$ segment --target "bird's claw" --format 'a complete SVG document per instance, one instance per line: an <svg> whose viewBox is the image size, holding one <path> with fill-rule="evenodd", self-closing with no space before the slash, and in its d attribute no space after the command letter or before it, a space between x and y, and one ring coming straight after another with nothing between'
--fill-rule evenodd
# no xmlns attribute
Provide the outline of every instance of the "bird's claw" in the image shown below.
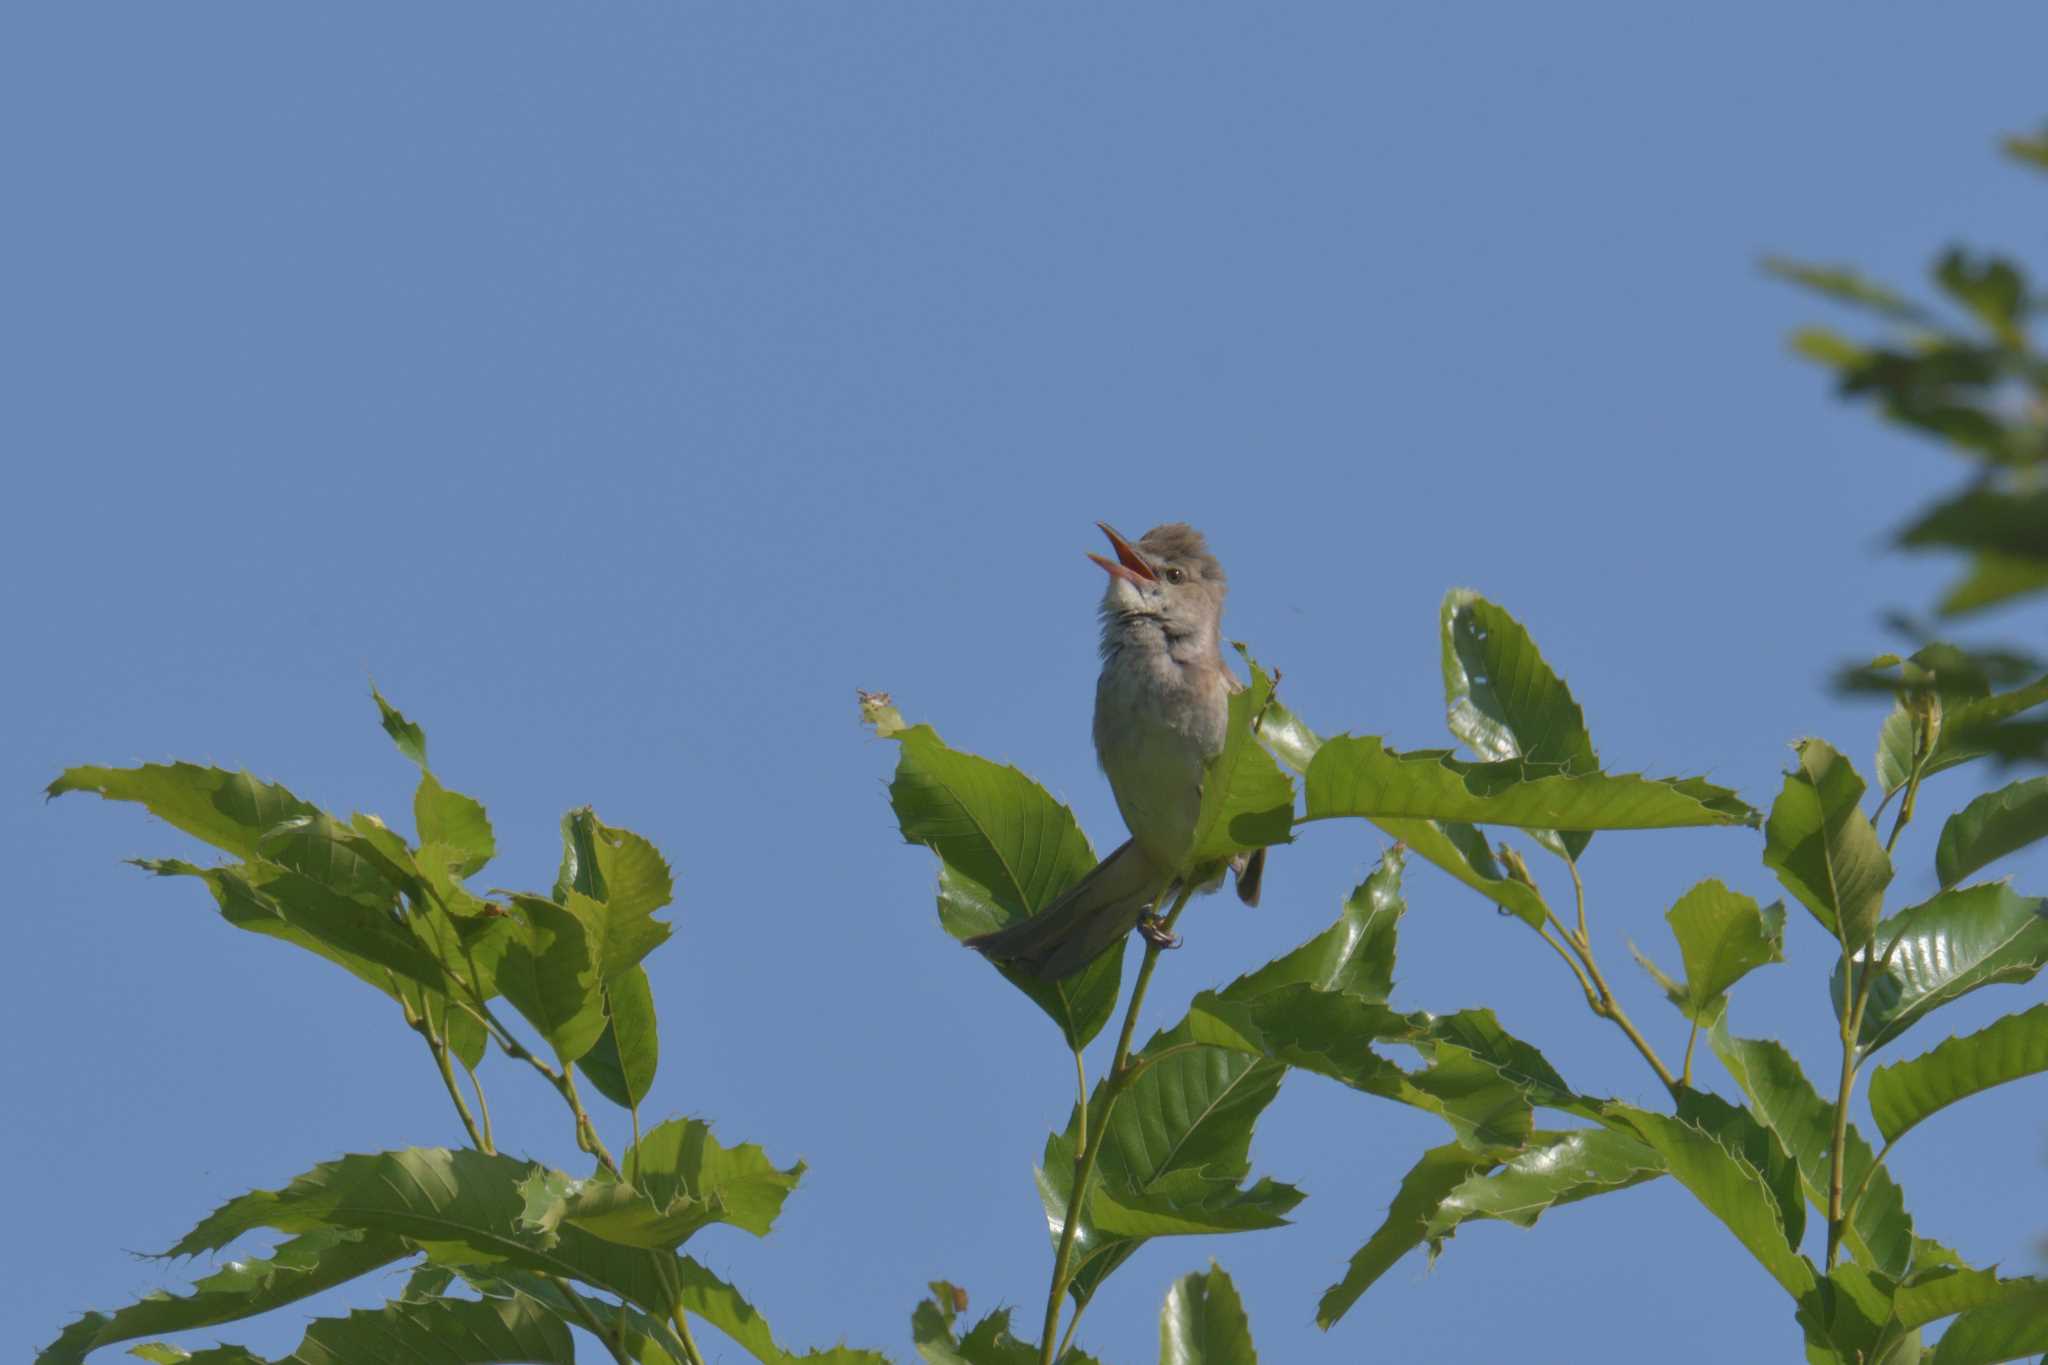
<svg viewBox="0 0 2048 1365"><path fill-rule="evenodd" d="M1139 920L1137 927L1139 933L1150 944L1161 949L1176 949L1182 945L1181 937L1165 928L1157 916L1149 914Z"/></svg>

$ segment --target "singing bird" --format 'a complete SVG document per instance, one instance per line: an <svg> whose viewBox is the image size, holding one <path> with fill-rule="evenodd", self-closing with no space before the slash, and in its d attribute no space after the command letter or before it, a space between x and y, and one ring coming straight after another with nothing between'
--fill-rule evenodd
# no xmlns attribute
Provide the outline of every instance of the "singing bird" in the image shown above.
<svg viewBox="0 0 2048 1365"><path fill-rule="evenodd" d="M1102 522L1116 558L1090 554L1110 580L1100 606L1102 670L1098 679L1093 730L1097 755L1132 837L1043 910L1018 924L966 941L989 957L1049 980L1075 974L1134 927L1165 947L1178 942L1156 925L1155 908L1188 872L1207 764L1224 748L1229 696L1243 687L1223 658L1220 626L1226 587L1225 574L1200 533L1182 522L1156 526L1134 544ZM1235 859L1238 895L1248 906L1257 904L1264 849Z"/></svg>

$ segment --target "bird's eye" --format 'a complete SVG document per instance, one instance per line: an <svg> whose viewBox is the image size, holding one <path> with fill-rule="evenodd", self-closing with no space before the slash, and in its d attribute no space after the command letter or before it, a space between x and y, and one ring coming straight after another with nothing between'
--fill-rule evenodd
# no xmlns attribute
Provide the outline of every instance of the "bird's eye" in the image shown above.
<svg viewBox="0 0 2048 1365"><path fill-rule="evenodd" d="M1169 584L1179 585L1184 578L1183 571L1176 567L1169 567L1164 570L1164 577Z"/></svg>

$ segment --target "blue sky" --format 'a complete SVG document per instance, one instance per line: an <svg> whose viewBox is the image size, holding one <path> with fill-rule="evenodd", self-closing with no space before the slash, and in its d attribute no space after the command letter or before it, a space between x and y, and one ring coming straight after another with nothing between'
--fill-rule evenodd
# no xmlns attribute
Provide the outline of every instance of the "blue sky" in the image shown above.
<svg viewBox="0 0 2048 1365"><path fill-rule="evenodd" d="M1883 552L1883 533L1962 471L1835 401L1781 339L1827 311L1758 273L1763 251L1846 260L1906 282L1950 239L2036 252L2047 183L1998 163L1994 136L2037 124L2048 15L2023 4L1933 8L1339 5L490 5L12 7L0 21L0 90L12 190L0 258L10 495L0 506L0 607L17 662L0 675L15 944L0 969L17 1253L0 1285L0 1354L19 1359L73 1313L186 1281L123 1250L165 1247L220 1200L345 1152L461 1140L430 1065L384 1006L337 971L223 926L196 885L151 882L119 860L194 849L135 810L38 794L63 765L185 758L250 768L330 807L406 815L412 770L377 730L368 679L427 727L442 779L488 802L503 851L492 885L545 885L562 810L581 803L661 844L678 869L675 941L650 962L665 1035L653 1112L699 1115L812 1171L768 1241L712 1231L691 1247L746 1290L788 1342L908 1348L907 1313L935 1276L1035 1323L1050 1259L1029 1168L1071 1099L1069 1061L1040 1015L936 927L929 855L899 843L883 790L894 752L855 725L854 688L884 688L953 743L1023 766L1074 807L1100 849L1123 836L1091 751L1095 521L1200 525L1232 575L1228 629L1286 672L1284 695L1317 727L1442 743L1434 611L1447 586L1475 586L1518 614L1573 685L1611 768L1707 774L1766 804L1795 737L1823 734L1866 766L1879 714L1826 693L1833 664L1889 645L1879 611L1931 602L1946 566ZM1310 1192L1288 1230L1152 1244L1091 1308L1082 1341L1109 1361L1150 1360L1168 1281L1218 1256L1239 1282L1268 1362L1384 1360L1783 1358L1796 1341L1787 1302L1730 1237L1668 1181L1565 1210L1533 1231L1471 1227L1432 1270L1405 1261L1326 1336L1311 1313L1437 1125L1298 1075L1261 1126L1255 1165ZM1529 936L1443 877L1415 868L1395 1003L1410 1009L1489 1005L1585 1089L1655 1102L1656 1082ZM1894 1160L1923 1232L2014 1270L2037 1268L2048 1172L2039 1084L1975 1101L1904 1143ZM1673 960L1661 913L1702 876L1773 896L1752 834L1603 835L1586 859L1598 946L1638 1020L1669 1048L1683 1029L1627 959L1630 938ZM1260 911L1205 901L1160 973L1151 1020L1320 929L1381 847L1368 828L1317 827L1272 862ZM1815 1075L1830 1065L1823 934L1795 914L1789 956L1737 993L1737 1031L1786 1034ZM575 1157L551 1097L500 1062L488 1072L499 1131L548 1161ZM1906 834L1898 897L1932 890L1932 820ZM1990 990L1927 1028L1968 1028L2041 992ZM288 1350L303 1314L201 1336ZM1956 773L1922 799L1944 810L1982 781ZM1990 632L2039 640L2039 612L1989 620Z"/></svg>

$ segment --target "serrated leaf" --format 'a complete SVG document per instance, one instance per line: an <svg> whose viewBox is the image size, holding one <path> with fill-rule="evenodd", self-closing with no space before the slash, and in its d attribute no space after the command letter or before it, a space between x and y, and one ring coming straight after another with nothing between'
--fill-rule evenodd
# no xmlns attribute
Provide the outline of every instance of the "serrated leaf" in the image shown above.
<svg viewBox="0 0 2048 1365"><path fill-rule="evenodd" d="M1430 1218L1425 1235L1433 1244L1450 1237L1460 1224L1475 1219L1498 1219L1527 1229L1550 1209L1639 1184L1665 1174L1662 1160L1648 1145L1617 1131L1586 1129L1538 1136L1529 1146L1492 1173L1471 1175L1444 1198Z"/></svg>
<svg viewBox="0 0 2048 1365"><path fill-rule="evenodd" d="M1162 1308L1160 1323L1160 1365L1256 1365L1257 1356L1241 1299L1227 1274L1213 1260L1207 1272L1186 1275L1173 1284Z"/></svg>
<svg viewBox="0 0 2048 1365"><path fill-rule="evenodd" d="M437 844L459 853L458 876L470 876L481 870L496 855L495 837L484 806L473 798L446 788L430 773L424 771L415 793L414 812L417 831L422 845Z"/></svg>
<svg viewBox="0 0 2048 1365"><path fill-rule="evenodd" d="M1709 879L1688 890L1665 916L1680 947L1686 977L1682 983L1671 982L1643 959L1677 1007L1691 1020L1706 1022L1729 989L1747 973L1759 966L1782 961L1784 911L1781 903L1761 910L1753 898L1731 890L1717 880Z"/></svg>
<svg viewBox="0 0 2048 1365"><path fill-rule="evenodd" d="M1616 1105L1611 1111L1660 1155L1671 1173L1710 1212L1720 1220L1794 1299L1804 1299L1814 1293L1819 1278L1811 1262L1800 1256L1787 1239L1778 1204L1764 1175L1750 1162L1701 1129L1673 1117Z"/></svg>
<svg viewBox="0 0 2048 1365"><path fill-rule="evenodd" d="M1971 556L1967 573L1948 587L1938 601L1937 613L1946 617L1965 615L2048 589L2048 556L2020 556L1984 551Z"/></svg>
<svg viewBox="0 0 2048 1365"><path fill-rule="evenodd" d="M670 1120L649 1131L624 1155L618 1179L603 1174L558 1190L545 1184L538 1190L530 1181L526 1218L548 1232L567 1222L614 1243L653 1250L672 1250L707 1225L723 1222L764 1237L804 1172L801 1161L786 1171L775 1168L760 1147L749 1143L728 1149L717 1142L708 1125L698 1120Z"/></svg>
<svg viewBox="0 0 2048 1365"><path fill-rule="evenodd" d="M1230 696L1223 749L1206 765L1200 805L1185 869L1194 869L1253 849L1290 842L1294 813L1294 785L1259 743L1252 728L1271 696L1271 679L1254 666L1251 686Z"/></svg>
<svg viewBox="0 0 2048 1365"><path fill-rule="evenodd" d="M1446 595L1440 613L1441 657L1449 729L1483 761L1525 760L1539 768L1574 775L1596 774L1600 767L1582 712L1565 684L1543 658L1525 628L1506 611L1469 590L1454 589ZM1590 833L1538 830L1535 837L1562 856L1576 860L1590 840Z"/></svg>
<svg viewBox="0 0 2048 1365"><path fill-rule="evenodd" d="M1889 1143L1940 1109L2000 1084L2048 1071L2048 1003L2002 1018L1986 1028L1965 1036L1953 1037L1918 1057L1876 1068L1869 1080L1869 1101L1879 1131Z"/></svg>
<svg viewBox="0 0 2048 1365"><path fill-rule="evenodd" d="M490 1270L475 1266L464 1266L461 1279L484 1296L503 1299L521 1294L544 1306L559 1319L584 1326L593 1319L609 1341L621 1342L634 1365L683 1365L688 1353L668 1322L650 1316L629 1305L616 1304L599 1296L581 1293L563 1281L520 1270Z"/></svg>
<svg viewBox="0 0 2048 1365"><path fill-rule="evenodd" d="M1915 1271L1894 1295L1894 1313L1904 1325L1914 1327L1999 1301L2004 1292L1995 1272L1961 1265L1931 1267Z"/></svg>
<svg viewBox="0 0 2048 1365"><path fill-rule="evenodd" d="M1934 1349L1930 1365L1993 1365L2048 1350L2048 1280L2004 1281L2008 1287L1997 1302L1963 1312L1951 1323Z"/></svg>
<svg viewBox="0 0 2048 1365"><path fill-rule="evenodd" d="M378 1309L353 1311L344 1318L314 1319L296 1350L275 1365L361 1365L366 1361L405 1361L409 1365L574 1365L575 1351L569 1330L561 1320L529 1297L507 1300L462 1300L396 1301Z"/></svg>
<svg viewBox="0 0 2048 1365"><path fill-rule="evenodd" d="M1992 552L2028 560L2048 559L2048 491L2005 492L1989 488L1976 488L1935 505L1898 534L1897 543L1904 548L1942 547Z"/></svg>
<svg viewBox="0 0 2048 1365"><path fill-rule="evenodd" d="M1777 1041L1732 1038L1724 1018L1714 1021L1708 1041L1747 1098L1751 1112L1772 1133L1797 1166L1806 1199L1818 1210L1828 1209L1834 1107L1815 1090L1789 1052ZM1874 1156L1868 1144L1851 1124L1845 1139L1844 1189L1864 1188L1843 1233L1851 1251L1860 1259L1895 1277L1904 1275L1910 1266L1914 1242L1911 1220L1904 1209L1903 1196L1887 1170L1879 1166L1873 1173Z"/></svg>
<svg viewBox="0 0 2048 1365"><path fill-rule="evenodd" d="M593 952L591 928L577 910L574 892L568 907L531 895L511 896L503 952L496 965L495 984L509 1002L536 1029L564 1064L575 1062L591 1049L605 1028L599 969Z"/></svg>
<svg viewBox="0 0 2048 1365"><path fill-rule="evenodd" d="M602 988L605 1026L597 1041L578 1063L582 1073L602 1095L623 1108L636 1109L647 1097L656 1073L659 1055L659 1038L651 986L644 968L636 966L607 982Z"/></svg>
<svg viewBox="0 0 2048 1365"><path fill-rule="evenodd" d="M1879 925L1871 956L1880 956L1896 941L1887 964L1871 986L1858 1040L1866 1055L1893 1039L1934 1009L1988 984L2030 981L2048 959L2048 902L2018 895L2002 882L1946 891ZM1843 1000L1846 985L1842 968L1837 965L1831 985L1834 1000ZM1867 956L1857 955L1858 970Z"/></svg>
<svg viewBox="0 0 2048 1365"><path fill-rule="evenodd" d="M94 1350L149 1334L180 1331L239 1320L298 1301L415 1253L401 1238L391 1235L321 1228L281 1242L269 1256L239 1258L195 1282L189 1295L174 1296L153 1294L112 1314L87 1313L66 1327L56 1340L36 1355L38 1365L76 1365Z"/></svg>
<svg viewBox="0 0 2048 1365"><path fill-rule="evenodd" d="M2048 775L2020 781L1976 798L1944 822L1936 852L1936 868L1941 887L1948 889L1988 864L2048 836Z"/></svg>
<svg viewBox="0 0 2048 1365"><path fill-rule="evenodd" d="M294 817L320 815L318 808L299 799L282 786L262 781L248 774L180 762L123 769L88 766L69 768L45 789L49 799L72 791L90 791L105 799L137 802L168 824L243 859L258 857L261 836Z"/></svg>
<svg viewBox="0 0 2048 1365"><path fill-rule="evenodd" d="M422 727L411 721L394 707L373 684L371 689L373 699L379 710L382 727L402 754L420 767L424 773L427 768L427 741Z"/></svg>
<svg viewBox="0 0 2048 1365"><path fill-rule="evenodd" d="M1307 820L1359 815L1371 819L1423 819L1563 830L1650 829L1753 823L1757 817L1734 793L1696 779L1650 779L1635 775L1566 775L1520 760L1492 763L1466 763L1441 750L1402 754L1386 749L1378 738L1344 735L1323 742L1306 777Z"/></svg>
<svg viewBox="0 0 2048 1365"><path fill-rule="evenodd" d="M889 795L905 841L930 847L940 858L939 913L942 926L957 940L991 932L1032 916L1094 868L1095 857L1069 810L1018 770L948 748L928 726L919 725L894 734L901 754ZM1116 1007L1124 950L1120 945L1068 979L1049 981L997 967L1008 981L1026 994L1059 1026L1071 1050L1080 1050L1100 1031Z"/></svg>
<svg viewBox="0 0 2048 1365"><path fill-rule="evenodd" d="M1347 897L1338 920L1328 929L1283 956L1238 979L1221 993L1227 998L1246 999L1286 985L1305 985L1317 990L1342 992L1369 1001L1385 1001L1391 989L1399 923L1406 910L1402 887L1405 858L1399 845L1384 852L1374 871Z"/></svg>
<svg viewBox="0 0 2048 1365"><path fill-rule="evenodd" d="M547 1233L525 1221L527 1198L520 1188L544 1168L514 1158L467 1149L415 1148L349 1156L315 1166L282 1190L257 1190L230 1200L205 1219L164 1255L186 1256L219 1249L246 1232L265 1227L288 1233L338 1229L404 1237L423 1245L436 1264L506 1266L570 1278L617 1295L655 1313L666 1314L673 1305L660 1261L678 1258L611 1244L570 1224ZM572 1183L567 1175L555 1174L564 1186Z"/></svg>
<svg viewBox="0 0 2048 1365"><path fill-rule="evenodd" d="M1428 1150L1405 1176L1382 1224L1352 1258L1343 1278L1324 1292L1318 1304L1316 1322L1326 1331L1344 1316L1369 1287L1408 1252L1424 1243L1429 1225L1442 1201L1476 1174L1482 1174L1498 1165L1496 1157L1475 1153L1461 1145L1451 1144Z"/></svg>
<svg viewBox="0 0 2048 1365"><path fill-rule="evenodd" d="M1859 804L1866 787L1851 765L1826 742L1809 738L1798 745L1798 765L1787 777L1765 827L1764 863L1829 932L1852 949L1867 942L1882 909L1883 893L1894 875L1890 861Z"/></svg>
<svg viewBox="0 0 2048 1365"><path fill-rule="evenodd" d="M674 893L673 875L665 859L651 842L631 831L605 824L589 806L570 811L562 820L563 856L554 891L557 901L574 891L604 904L613 923L602 960L606 979L622 972L669 936L670 925L650 919L654 912L670 904Z"/></svg>
<svg viewBox="0 0 2048 1365"><path fill-rule="evenodd" d="M1096 1174L1098 1198L1103 1191L1134 1209L1156 1194L1185 1205L1225 1204L1234 1199L1281 1213L1300 1199L1299 1192L1264 1180L1248 1191L1240 1188L1250 1172L1249 1145L1254 1124L1276 1093L1287 1069L1276 1062L1210 1047L1182 1047L1192 1041L1184 1027L1155 1036L1140 1056L1153 1058L1127 1087L1094 1141L1100 1144ZM1095 1224L1090 1200L1076 1232L1069 1292L1083 1305L1146 1238L1113 1233ZM1055 1245L1063 1229L1075 1171L1076 1123L1072 1118L1063 1133L1049 1135L1037 1181ZM1100 1126L1108 1095L1100 1084L1088 1107L1090 1123Z"/></svg>

